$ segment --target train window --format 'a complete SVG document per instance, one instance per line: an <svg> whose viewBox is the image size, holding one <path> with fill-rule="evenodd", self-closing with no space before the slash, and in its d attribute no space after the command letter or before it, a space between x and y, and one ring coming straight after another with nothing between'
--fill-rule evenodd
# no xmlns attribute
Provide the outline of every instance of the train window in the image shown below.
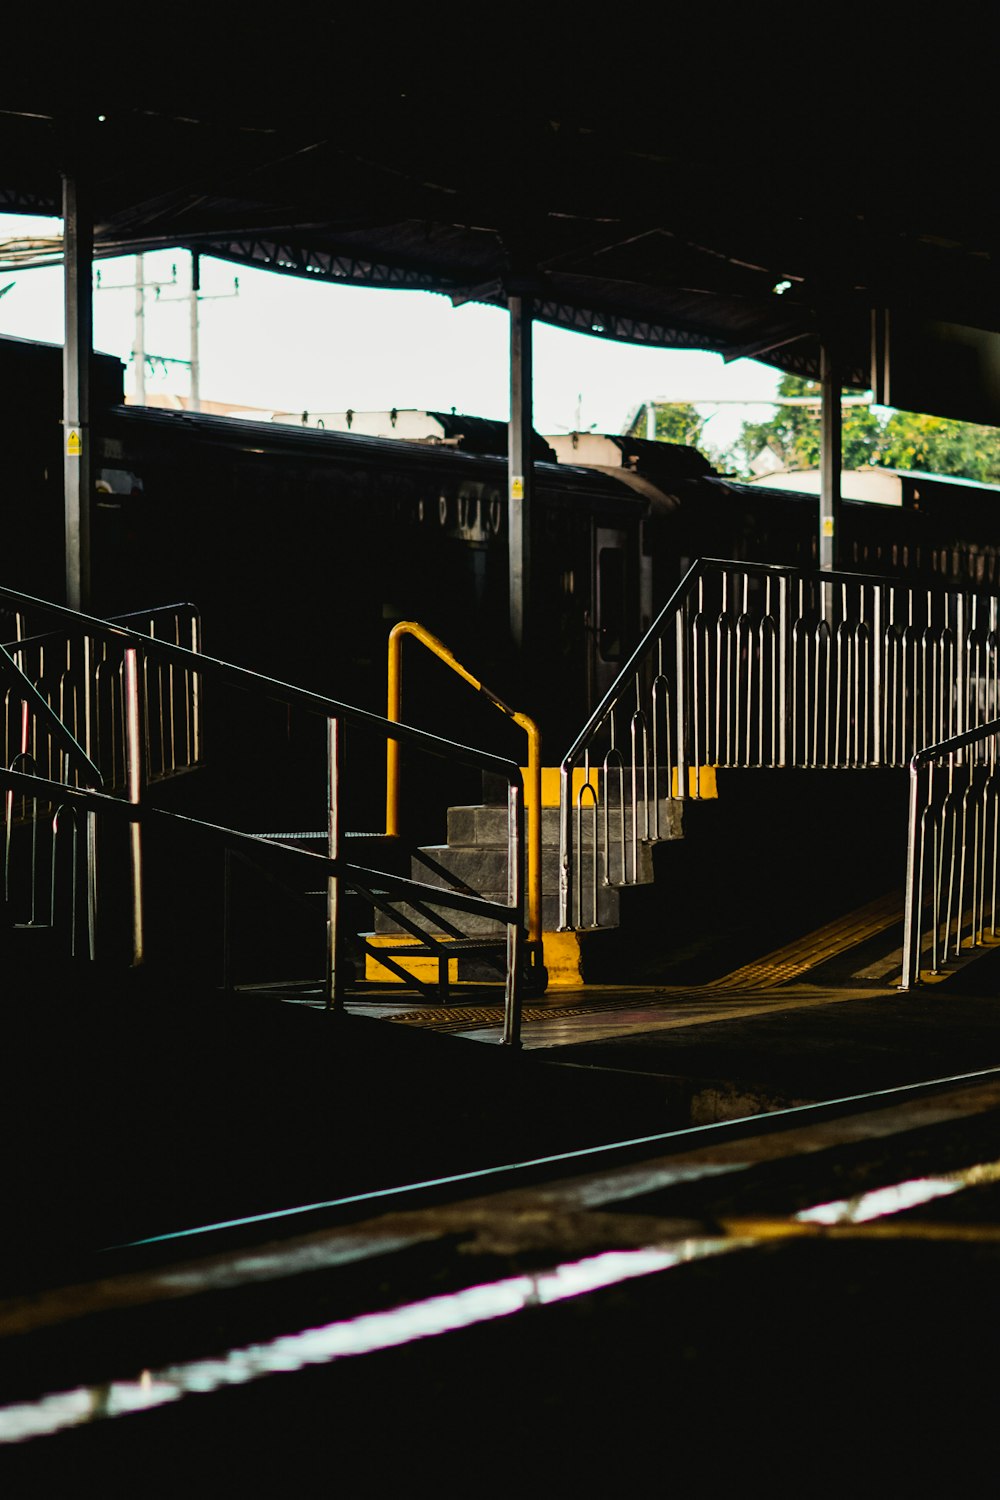
<svg viewBox="0 0 1000 1500"><path fill-rule="evenodd" d="M598 556L598 642L601 659L605 661L619 661L622 655L625 595L625 551L619 547L600 549Z"/></svg>

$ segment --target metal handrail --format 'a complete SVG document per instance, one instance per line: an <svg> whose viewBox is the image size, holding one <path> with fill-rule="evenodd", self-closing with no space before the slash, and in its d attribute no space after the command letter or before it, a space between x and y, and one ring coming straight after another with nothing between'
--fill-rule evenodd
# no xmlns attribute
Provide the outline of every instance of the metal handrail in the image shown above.
<svg viewBox="0 0 1000 1500"><path fill-rule="evenodd" d="M0 600L9 600L51 615L73 627L99 637L143 649L154 647L157 654L200 674L243 690L259 693L270 699L387 733L392 739L412 744L443 758L454 758L500 776L509 782L512 776L520 787L520 771L511 761L414 727L390 721L372 712L181 646L90 615L0 586Z"/></svg>
<svg viewBox="0 0 1000 1500"><path fill-rule="evenodd" d="M908 815L902 975L900 988L905 991L919 985L925 908L929 907L932 974L937 974L950 955L959 956L963 941L968 884L970 912L970 946L980 945L985 934L987 898L989 892L990 937L997 937L1000 884L1000 778L997 773L1000 744L1000 717L918 751L911 757ZM945 795L935 811L935 771L941 769ZM921 776L926 771L926 802L921 812Z"/></svg>
<svg viewBox="0 0 1000 1500"><path fill-rule="evenodd" d="M527 810L527 896L528 942L536 946L542 938L541 785L541 733L534 719L511 708L461 664L445 644L417 622L400 621L391 629L388 639L388 698L387 717L390 722L399 722L402 699L402 640L407 634L417 640L446 666L525 732L528 744L528 780L530 791ZM386 799L386 835L398 838L399 826L399 767L398 746L390 740L387 746Z"/></svg>
<svg viewBox="0 0 1000 1500"><path fill-rule="evenodd" d="M424 751L501 777L508 787L508 907L488 903L488 910L476 912L507 923L507 988L514 1017L519 1016L524 912L523 849L523 790L520 769L509 760L407 725L393 723L377 714L180 646L1 586L0 599L14 602L66 625L67 631L83 633L86 642L93 638L113 641L124 647L124 716L128 805L139 806L142 756L139 728L139 655L182 666L200 680L207 679L322 716L327 725L327 857L335 861L328 872L327 925L328 1001L336 1007L342 998L337 963L338 938L340 827L339 790L342 724L354 724ZM140 820L134 818L131 833L131 881L133 908L133 963L143 962L143 889ZM455 895L438 887L418 887L428 905L455 906ZM92 893L89 908L91 923L97 896ZM517 922L505 918L504 912L517 910ZM505 1042L516 1042L516 1025L512 1035L505 1031ZM43 784L40 778L29 778L34 789ZM92 875L96 860L89 858L88 869Z"/></svg>
<svg viewBox="0 0 1000 1500"><path fill-rule="evenodd" d="M85 781L98 788L104 785L103 777L94 762L36 687L26 675L5 646L0 643L0 677L6 676L12 681L15 691L45 724L50 734L64 747L69 760L75 762Z"/></svg>
<svg viewBox="0 0 1000 1500"><path fill-rule="evenodd" d="M676 617L678 634L682 628L681 611L693 593L698 580L712 567L738 567L753 575L780 579L788 577L789 569L780 565L748 563L738 564L719 559L701 558L693 562L590 716L562 759L560 771L559 884L559 929L570 928L570 903L572 840L571 825L573 770L632 682L654 648L658 646L666 625ZM688 797L684 689L681 644L678 640L678 681L676 685L676 734L677 760L676 769L677 797L681 801ZM596 800L587 774L581 794L593 799L595 873L597 856ZM622 837L624 841L624 795L622 801ZM633 814L633 839L637 839L636 820ZM669 784L666 795L671 796L673 789ZM839 575L826 575L832 581Z"/></svg>
<svg viewBox="0 0 1000 1500"><path fill-rule="evenodd" d="M703 766L833 767L906 766L909 755L926 744L969 729L1000 709L1000 595L975 593L946 579L912 580L887 575L799 570L785 565L707 558L693 563L572 744L561 763L559 927L598 923L598 848L603 839L603 884L634 883L640 876L639 843L662 837L661 806L701 795ZM581 860L588 833L593 843L593 870L585 872ZM611 859L613 820L620 817L618 857ZM583 765L582 789L576 796L574 768ZM603 761L604 785L592 778L591 756L599 772ZM631 816L631 866L626 855L626 829Z"/></svg>
<svg viewBox="0 0 1000 1500"><path fill-rule="evenodd" d="M55 614L57 606L36 602L34 610L16 609L18 636L4 648L31 689L27 694L13 686L7 693L8 710L15 696L25 705L18 724L13 722L8 711L0 728L8 752L1 758L9 762L13 750L26 751L31 738L26 716L30 709L38 725L46 724L54 739L48 753L52 775L52 753L58 744L62 756L80 772L81 753L72 749L78 741L92 766L100 766L100 785L121 790L120 776L123 768L122 639L110 639L108 631L56 622L27 636L25 627L32 614ZM203 756L199 673L164 660L152 662L144 680L146 756L148 780L161 780L199 765ZM201 654L201 617L194 604L175 602L99 623L103 626L137 623L145 640L169 640ZM84 763L83 780L94 785L94 772Z"/></svg>
<svg viewBox="0 0 1000 1500"><path fill-rule="evenodd" d="M183 611L190 611L193 617L200 618L198 607L190 601L177 601L148 609L133 611L107 617L102 623L106 625L114 625L132 629L145 620L153 621L158 617L176 616ZM59 631L52 630L6 642L7 651L20 650L37 645L43 645L59 635ZM150 637L159 641L161 638L154 635ZM44 607L49 608L54 607L46 603ZM0 589L0 598L4 591ZM150 632L139 632L146 635Z"/></svg>
<svg viewBox="0 0 1000 1500"><path fill-rule="evenodd" d="M400 900L419 900L503 923L508 927L509 957L504 1009L502 1044L516 1047L520 1046L521 996L518 939L524 927L524 904L522 883L514 881L508 905L437 886L429 886L388 872L350 863L339 856L322 854L202 819L118 798L105 792L76 787L0 766L0 785L40 798L87 810L88 814L108 813L128 823L133 830L150 821L186 828L219 842L227 849L243 850L256 861L297 862L298 868L307 868L365 894L374 886ZM518 769L510 763L513 808L520 810L520 777Z"/></svg>

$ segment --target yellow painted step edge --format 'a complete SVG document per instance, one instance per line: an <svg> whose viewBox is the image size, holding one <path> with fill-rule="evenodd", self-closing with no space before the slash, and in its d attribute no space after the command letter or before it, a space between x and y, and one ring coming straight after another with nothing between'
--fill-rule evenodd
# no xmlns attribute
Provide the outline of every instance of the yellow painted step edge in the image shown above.
<svg viewBox="0 0 1000 1500"><path fill-rule="evenodd" d="M543 933L543 962L548 974L548 988L577 987L582 984L579 935L573 931L551 931ZM398 953L393 955L395 961L416 979L432 983L438 980L438 959L422 954L411 957ZM366 952L365 978L368 983L389 986L402 986L403 982L394 972L379 962L371 952ZM404 937L387 934L371 935L367 940L369 948L388 947L401 947L409 941ZM458 958L448 960L448 983L461 983L458 978Z"/></svg>
<svg viewBox="0 0 1000 1500"><path fill-rule="evenodd" d="M718 797L715 765L704 765L699 767L688 767L689 796L704 800ZM599 792L599 771L594 767L585 775L583 768L575 768L572 774L572 795L575 804L579 799L586 785L591 795L585 795L583 806L598 802ZM560 801L560 767L541 767L541 807L546 808L558 808ZM525 806L529 805L531 800L531 785L527 768L521 767L524 784ZM671 796L676 797L678 784L677 769L673 768Z"/></svg>

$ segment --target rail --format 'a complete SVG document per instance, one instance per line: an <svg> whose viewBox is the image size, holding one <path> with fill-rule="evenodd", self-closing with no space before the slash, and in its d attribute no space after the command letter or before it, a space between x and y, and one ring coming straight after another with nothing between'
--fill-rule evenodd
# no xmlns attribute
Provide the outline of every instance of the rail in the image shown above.
<svg viewBox="0 0 1000 1500"><path fill-rule="evenodd" d="M201 622L197 607L187 602L166 605L91 624L89 630L47 630L21 636L5 648L51 712L51 716L101 765L104 785L124 789L125 764L124 667L124 631L140 631L151 638L185 646L200 654ZM199 766L203 757L200 679L197 671L179 671L174 663L146 659L143 664L143 730L145 738L145 773L147 781L158 781ZM51 759L55 746L41 744L37 735L41 722L36 711L34 728L29 732L21 696L8 692L4 707L3 736L4 764L10 765L15 757L29 755L56 779L63 779L64 768ZM39 602L26 600L17 617L21 629L39 608Z"/></svg>
<svg viewBox="0 0 1000 1500"><path fill-rule="evenodd" d="M74 735L54 711L49 701L26 675L16 659L4 646L0 645L0 679L6 683L4 702L7 715L13 700L20 704L21 747L10 764L35 765L35 756L28 751L29 727L33 720L45 735L50 747L55 747L64 767L72 767L80 784L100 789L105 785L101 773ZM40 839L37 824L38 801L32 798L32 809L26 926L47 925L38 922L39 900ZM13 851L14 793L8 788L4 795L3 908L10 915L13 889ZM94 919L96 896L94 882L96 855L95 831L92 818L88 816L85 835L87 848L86 900L88 953L93 958L96 942ZM57 848L61 804L52 818L50 859L47 870L48 895L47 926L55 923L57 880ZM75 952L77 926L75 916L77 853L79 838L78 822L74 814L72 821L73 849L73 889L74 911L71 927Z"/></svg>
<svg viewBox="0 0 1000 1500"><path fill-rule="evenodd" d="M902 990L909 990L922 983L922 957L930 959L930 976L937 977L951 960L997 936L998 860L1000 853L1000 773L998 769L999 717L987 723L917 752L910 761L910 794L908 811Z"/></svg>
<svg viewBox="0 0 1000 1500"><path fill-rule="evenodd" d="M504 1006L503 1045L520 1046L519 934L523 931L524 912L522 891L516 888L512 905L506 906L461 892L429 888L413 880L348 862L341 857L318 853L205 820L115 797L107 793L75 787L26 773L0 768L0 783L9 790L58 803L62 807L91 816L105 815L128 826L130 840L135 847L134 832L151 823L174 827L222 846L225 857L236 851L253 862L271 863L286 869L292 865L325 875L328 881L370 896L373 884L400 901L425 898L432 894L435 905L508 923L511 950ZM513 793L512 800L519 804L520 779L516 767L508 765ZM327 994L327 1010L342 1011L342 994L332 991ZM228 927L223 932L223 972L229 968Z"/></svg>
<svg viewBox="0 0 1000 1500"><path fill-rule="evenodd" d="M627 885L641 878L641 849L665 834L670 804L702 795L706 767L851 768L906 765L916 750L981 725L1000 712L1000 600L953 588L946 582L918 585L887 577L839 572L804 572L780 566L703 558L694 563L564 757L561 768L559 927L600 926L599 892L602 885Z"/></svg>
<svg viewBox="0 0 1000 1500"><path fill-rule="evenodd" d="M128 795L124 636L114 627L141 627L150 638L163 637L199 650L202 627L197 609L189 603L173 603L106 621L68 627L52 605L4 590L0 596L0 612L14 624L15 638L0 648L0 670L5 681L0 746L3 765L31 769L52 779ZM199 673L145 657L141 666L143 774L146 784L161 781L203 763ZM26 926L53 925L60 822L58 812L35 798L23 798L17 806L9 787L4 798L4 899L8 916ZM94 885L97 853L92 818L86 826L88 893L82 908L87 912L87 943L91 958L95 951L96 895ZM71 825L74 847L80 840L76 818L63 818ZM44 629L53 615L59 623Z"/></svg>
<svg viewBox="0 0 1000 1500"><path fill-rule="evenodd" d="M288 683L212 658L170 639L157 638L118 623L104 621L0 587L0 604L11 603L34 619L55 622L64 640L105 645L120 657L121 696L111 700L121 721L113 744L114 776L103 773L106 790L98 803L80 803L70 782L49 774L32 751L18 748L13 759L32 766L34 775L8 766L3 770L4 786L50 808L64 805L106 807L109 801L130 809L129 870L132 963L141 964L146 953L142 821L138 813L148 775L148 748L143 733L151 682L174 686L186 675L199 684L194 700L199 701L202 681L247 694L252 703L270 702L281 705L283 725L293 709L315 717L323 724L328 875L325 997L334 1009L342 1004L341 931L341 853L344 738L348 727L501 777L508 787L508 901L499 903L357 867L351 887L372 895L372 887L395 892L400 899L417 896L429 906L467 910L507 926L506 1013L504 1043L518 1044L524 927L523 832L524 810L520 771L512 762ZM230 829L234 836L250 838L258 851L266 845L254 833ZM88 734L94 734L93 716L85 711L82 718ZM175 826L198 821L175 816ZM20 717L36 722L30 711Z"/></svg>
<svg viewBox="0 0 1000 1500"><path fill-rule="evenodd" d="M402 642L406 635L413 637L500 712L525 732L528 746L527 847L527 928L529 945L537 949L542 937L541 779L541 733L532 718L511 708L464 667L444 643L417 622L401 621L392 628L388 640L388 721L400 722L402 703ZM386 830L388 836L397 837L399 830L399 759L396 743L390 740L387 746Z"/></svg>

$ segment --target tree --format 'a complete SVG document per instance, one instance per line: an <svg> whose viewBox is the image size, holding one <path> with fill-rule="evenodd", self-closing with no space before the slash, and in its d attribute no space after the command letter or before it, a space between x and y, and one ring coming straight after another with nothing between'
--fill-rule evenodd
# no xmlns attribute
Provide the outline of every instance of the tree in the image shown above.
<svg viewBox="0 0 1000 1500"><path fill-rule="evenodd" d="M764 446L770 446L786 469L805 469L818 467L820 460L820 388L817 382L785 373L780 379L777 395L786 397L815 397L816 405L779 406L770 420L760 423L744 423L739 436L726 458L737 472L751 474L754 460ZM842 409L842 451L844 468L854 468L874 462L881 428L877 417L868 406L847 406Z"/></svg>
<svg viewBox="0 0 1000 1500"><path fill-rule="evenodd" d="M1000 433L996 429L942 418L895 411L880 415L864 404L842 408L842 459L845 470L870 465L954 475L988 482L1000 482ZM786 469L818 468L820 460L820 389L818 383L787 374L779 380L778 395L792 397L816 397L816 405L779 406L769 422L743 424L739 437L724 457L724 465L739 474L750 475L753 462L765 446L771 447Z"/></svg>
<svg viewBox="0 0 1000 1500"><path fill-rule="evenodd" d="M655 427L655 440L701 448L705 419L698 412L695 406L688 402L655 403L656 422ZM640 408L629 432L629 436L643 437L647 436L647 406Z"/></svg>
<svg viewBox="0 0 1000 1500"><path fill-rule="evenodd" d="M931 416L893 412L884 425L876 463L893 467L942 474L951 474L985 482L1000 483L1000 432L994 428Z"/></svg>

